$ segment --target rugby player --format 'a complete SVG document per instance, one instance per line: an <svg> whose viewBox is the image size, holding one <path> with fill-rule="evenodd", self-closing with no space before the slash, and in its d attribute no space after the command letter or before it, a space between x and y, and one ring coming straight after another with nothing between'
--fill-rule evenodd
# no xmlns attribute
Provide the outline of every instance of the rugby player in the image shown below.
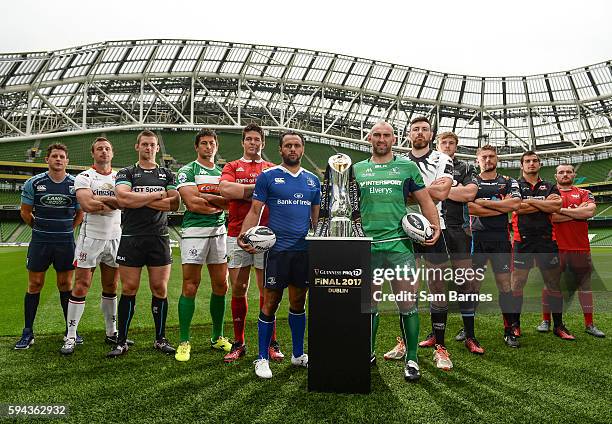
<svg viewBox="0 0 612 424"><path fill-rule="evenodd" d="M424 215L430 222L434 230L434 237L425 244L434 247L440 235L438 212L425 187L422 176L414 163L407 159L393 154L392 147L396 140L392 126L386 122L379 122L373 127L368 135L368 140L372 145L372 157L354 164L354 175L360 189L360 210L363 229L366 235L373 238L371 250L371 269L415 268L413 245L402 229L401 221L406 213L406 201L410 195L420 206ZM403 355L405 359L404 374L406 380L414 381L420 378L417 354L419 319L415 298L397 302L399 313L402 345L407 346L407 353ZM394 279L390 285L396 294L406 292L417 294L418 282L407 279ZM379 318L375 311L372 317L372 357L375 361L374 349ZM377 305L373 304L373 310L377 311Z"/></svg>
<svg viewBox="0 0 612 424"><path fill-rule="evenodd" d="M561 268L562 272L568 272L573 279L571 296L578 288L578 298L583 312L586 332L594 337L605 338L605 333L596 327L593 322L593 298L591 286L592 264L588 231L588 225L586 220L594 216L596 207L594 198L591 191L573 186L575 175L574 167L569 164L562 164L556 167L555 179L562 199L562 206L558 213L553 213L552 218L555 237L558 245ZM548 303L547 305L548 291L545 287L542 292L543 316L543 321L536 329L541 332L546 332L550 331L551 315Z"/></svg>
<svg viewBox="0 0 612 424"><path fill-rule="evenodd" d="M291 331L293 348L291 360L292 365L308 367L308 356L304 351L304 336L306 325L305 303L308 286L309 273L306 236L310 227L314 228L317 222L320 208L320 183L317 177L300 166L304 150L304 139L302 135L291 130L280 134L279 148L283 164L265 170L257 179L251 207L244 220L238 240L239 246L252 254L256 252L253 247L245 244L242 238L247 230L257 225L265 204L269 209L269 228L276 234L276 242L272 248L265 253L264 294L264 303L260 312L258 324L259 355L255 363L255 374L261 378L272 378L272 373L269 364L269 351L275 319L275 314L282 297L284 288L288 288L289 300L289 309L288 320Z"/></svg>
<svg viewBox="0 0 612 424"><path fill-rule="evenodd" d="M265 145L265 138L263 129L253 122L243 129L242 138L243 156L239 159L228 163L224 166L220 184L220 192L229 202L228 247L228 259L229 275L232 287L231 311L233 320L234 340L230 351L224 358L224 362L233 362L246 354L245 333L245 327L248 308L247 293L250 282L250 275L251 267L255 266L255 273L259 294L259 310L263 305L263 279L264 253L251 254L246 252L238 246L237 241L244 219L251 207L251 202L257 176L264 170L276 166L262 159L261 152ZM269 352L270 359L281 362L284 357L276 340L276 332L274 327ZM263 213L258 225L267 225L268 219L268 209L263 207Z"/></svg>
<svg viewBox="0 0 612 424"><path fill-rule="evenodd" d="M115 345L117 341L116 317L117 303L118 265L115 261L121 233L121 215L114 191L116 171L112 171L113 147L109 140L103 137L97 137L91 147L91 153L94 163L90 169L82 172L76 177L74 185L77 199L85 215L81 226L74 257L74 263L76 267L74 287L70 296L67 313L68 319L68 328L67 339L59 351L65 355L73 354L77 340L77 329L85 307L85 300L92 282L93 273L98 265L100 266L102 288L101 307L103 312L106 330L106 343Z"/></svg>
<svg viewBox="0 0 612 424"><path fill-rule="evenodd" d="M508 213L515 211L520 207L521 199L518 182L510 177L500 175L497 171L498 156L495 147L486 144L477 150L477 160L481 172L476 178L478 189L474 202L468 202L468 207L471 218L473 267L483 269L490 260L499 295L499 303L504 320L504 340L509 347L518 347L518 342L511 330L512 293L511 286L511 248L509 230Z"/></svg>
<svg viewBox="0 0 612 424"><path fill-rule="evenodd" d="M450 256L453 269L456 273L460 270L465 279L465 283L457 287L462 293L470 295L478 295L482 281L475 278L467 277L471 274L464 271L472 269L471 246L472 242L470 230L469 213L467 206L467 202L473 201L478 191L478 184L475 178L475 170L472 165L455 157L459 141L457 135L452 132L443 132L437 136L437 149L453 159L453 182L448 197L443 203L443 209L446 228L444 232L444 236ZM475 336L475 313L477 302L470 300L459 301L459 307L464 326L454 338L458 341L463 341L467 349L473 354L483 354L484 350L480 345Z"/></svg>
<svg viewBox="0 0 612 424"><path fill-rule="evenodd" d="M128 350L127 337L131 320L134 314L136 296L140 283L142 268L147 267L150 289L152 294L151 309L155 325L155 340L152 347L166 354L175 354L175 349L165 337L165 327L168 309L167 288L172 260L167 224L167 211L174 211L178 209L180 201L172 172L156 164L155 157L159 149L158 139L155 133L145 129L138 135L135 148L138 153L138 163L118 171L116 178L115 193L119 206L124 208L121 237L116 260L119 265L119 271L122 287L122 293L118 306L118 341L116 347L107 354L108 357L116 357L125 354Z"/></svg>
<svg viewBox="0 0 612 424"><path fill-rule="evenodd" d="M69 299L72 287L74 248L74 228L81 223L83 216L74 191L74 177L66 173L66 168L69 162L67 147L62 144L56 143L48 146L45 161L48 165L48 171L34 176L26 181L22 190L20 214L25 223L32 228L32 238L28 248L26 267L28 271L28 284L24 302L24 327L21 338L15 345L15 349L28 349L34 342L33 327L40 298L40 293L44 285L46 271L52 263L56 274L61 306L66 320Z"/></svg>
<svg viewBox="0 0 612 424"><path fill-rule="evenodd" d="M513 229L514 233L512 282L513 302L512 330L515 336L520 337L520 317L523 301L523 289L526 284L530 269L535 261L542 275L554 324L553 333L564 340L574 340L575 338L564 325L562 319L563 299L560 287L561 268L559 262L558 247L554 237L551 219L551 214L559 212L562 202L558 189L555 183L542 180L539 176L541 164L539 156L534 151L526 151L521 157L520 163L522 175L518 182L521 193L522 201L520 208L513 213Z"/></svg>
<svg viewBox="0 0 612 424"><path fill-rule="evenodd" d="M412 119L408 136L412 147L408 157L417 164L428 191L438 210L441 232L446 229L445 221L442 208L442 202L447 199L453 182L453 163L451 158L445 154L430 148L430 144L433 134L429 120L423 116ZM432 325L432 330L425 340L419 343L419 347L435 347L434 354L434 362L438 368L446 370L452 369L452 362L445 346L445 333L448 311L448 305L446 299L438 299L430 302L430 310ZM449 260L448 251L444 235L443 233L434 245L415 245L415 251L417 258L425 261L428 269L434 270L427 281L430 294L446 294L446 285L441 275Z"/></svg>
<svg viewBox="0 0 612 424"><path fill-rule="evenodd" d="M182 293L179 299L178 309L180 332L180 342L175 357L178 361L189 361L191 348L190 339L190 327L195 309L195 298L201 279L202 264L207 265L211 283L210 311L213 327L210 342L212 348L228 352L232 345L223 335L225 308L225 296L228 290L225 215L223 210L227 208L227 202L219 193L219 182L222 171L214 162L218 147L217 135L214 130L204 129L196 135L194 142L197 158L180 169L177 176L177 189L186 207L182 224L181 257L183 278Z"/></svg>

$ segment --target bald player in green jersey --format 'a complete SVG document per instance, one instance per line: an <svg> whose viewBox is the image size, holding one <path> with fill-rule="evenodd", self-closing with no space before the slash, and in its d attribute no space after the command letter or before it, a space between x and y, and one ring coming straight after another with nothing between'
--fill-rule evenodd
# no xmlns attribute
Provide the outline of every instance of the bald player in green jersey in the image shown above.
<svg viewBox="0 0 612 424"><path fill-rule="evenodd" d="M402 229L401 220L407 212L406 201L410 198L419 204L423 214L433 226L434 236L425 245L434 245L440 235L439 222L437 210L425 186L417 166L410 160L393 154L392 147L396 143L393 127L386 122L379 122L371 130L367 139L372 145L372 157L354 165L354 174L360 189L360 210L363 228L366 235L373 238L371 253L371 266L374 273L378 270L408 267L415 268L415 262L412 243ZM396 302L400 316L400 326L406 348L404 375L407 381L417 381L420 377L417 355L419 320L416 302L416 280L395 278L390 282L394 293L413 293L412 299ZM377 302L373 298L372 331L372 360L375 361L374 349L378 323Z"/></svg>

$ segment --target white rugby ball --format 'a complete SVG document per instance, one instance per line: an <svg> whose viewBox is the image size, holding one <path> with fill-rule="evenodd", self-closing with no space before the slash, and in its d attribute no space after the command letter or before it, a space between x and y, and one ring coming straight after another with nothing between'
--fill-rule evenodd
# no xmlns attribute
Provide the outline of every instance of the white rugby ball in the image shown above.
<svg viewBox="0 0 612 424"><path fill-rule="evenodd" d="M246 231L243 237L244 243L249 245L255 248L259 252L264 252L270 249L274 245L276 241L276 237L273 231L269 228L265 226L255 226Z"/></svg>
<svg viewBox="0 0 612 424"><path fill-rule="evenodd" d="M433 238L434 232L433 228L431 228L430 223L423 215L416 213L408 213L402 218L401 223L403 229L409 238L413 241L420 244Z"/></svg>

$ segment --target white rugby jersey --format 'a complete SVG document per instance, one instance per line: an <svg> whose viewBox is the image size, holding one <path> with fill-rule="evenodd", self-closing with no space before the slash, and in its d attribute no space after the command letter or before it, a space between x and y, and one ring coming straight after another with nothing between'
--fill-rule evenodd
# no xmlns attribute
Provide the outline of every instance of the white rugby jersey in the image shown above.
<svg viewBox="0 0 612 424"><path fill-rule="evenodd" d="M453 160L447 155L436 150L431 150L426 154L417 158L410 151L408 154L409 159L415 162L422 176L427 188L435 180L444 177L448 177L452 182L453 178ZM442 203L444 202L438 202L436 205L439 215L441 230L446 228L443 214Z"/></svg>
<svg viewBox="0 0 612 424"><path fill-rule="evenodd" d="M102 214L85 213L83 221L81 225L80 234L96 239L107 240L116 239L121 237L121 210L116 210ZM105 175L98 173L93 167L82 172L76 177L74 185L76 192L80 189L91 189L94 195L105 196L115 196L114 186L117 172L113 171L109 174Z"/></svg>

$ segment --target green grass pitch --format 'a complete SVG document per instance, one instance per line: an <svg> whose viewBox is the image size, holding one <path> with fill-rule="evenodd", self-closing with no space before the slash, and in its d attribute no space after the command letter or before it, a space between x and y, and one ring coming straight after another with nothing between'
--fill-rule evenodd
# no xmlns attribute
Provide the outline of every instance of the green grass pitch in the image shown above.
<svg viewBox="0 0 612 424"><path fill-rule="evenodd" d="M381 354L393 346L399 330L393 312L383 314L378 337L378 364L373 370L372 394L368 395L309 393L307 389L307 371L289 366L288 358L281 364L272 364L273 380L263 382L254 375L252 362L256 356L257 289L254 284L250 291L247 339L250 353L239 363L223 364L222 353L209 348L210 321L208 309L209 284L205 273L198 297L192 335L192 360L184 364L152 350L153 326L150 310L150 295L145 276L139 295L130 334L136 344L125 357L109 360L104 357L109 348L102 343L104 324L99 306L100 286L96 276L79 329L86 341L70 358L59 355L64 325L53 272L49 273L42 295L35 326L36 344L27 351L14 351L13 346L23 326L23 295L26 285L25 248L1 248L0 253L0 382L0 404L68 404L70 422L118 421L122 422L293 423L348 422L417 423L525 423L583 423L610 422L610 395L612 387L612 364L610 360L612 328L610 285L612 278L611 250L596 249L594 255L601 287L595 295L596 306L595 321L608 335L607 339L596 339L584 333L582 317L575 304L566 316L567 325L577 335L577 342L564 342L550 334L538 334L534 329L541 317L535 312L525 314L520 349L512 350L504 346L501 336L501 318L498 313L482 313L477 316L476 331L486 353L481 357L474 356L452 338L461 325L459 314L449 316L447 344L454 364L452 372L439 371L433 367L432 350L419 350L422 380L414 385L404 382L401 362L385 362ZM169 286L170 309L167 336L173 343L178 341L177 303L181 285L180 258L175 250L175 262ZM286 356L291 354L291 340L286 318L287 307L284 301L278 316L279 341ZM342 360L342 355L351 355L343 347L330 344L330 360ZM421 335L426 335L430 324L426 305L421 305ZM232 337L231 314L228 301L225 332ZM535 273L528 285L537 286ZM537 289L532 287L530 294L537 298Z"/></svg>

